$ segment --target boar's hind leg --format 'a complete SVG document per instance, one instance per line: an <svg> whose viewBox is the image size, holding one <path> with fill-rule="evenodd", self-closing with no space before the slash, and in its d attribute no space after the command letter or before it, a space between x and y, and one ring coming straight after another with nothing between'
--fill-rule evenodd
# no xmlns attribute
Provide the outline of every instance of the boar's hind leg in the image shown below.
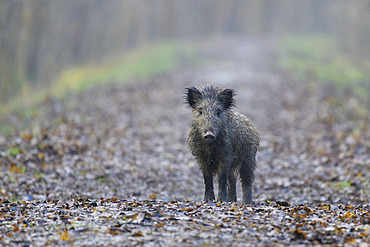
<svg viewBox="0 0 370 247"><path fill-rule="evenodd" d="M232 202L236 202L237 201L236 188L236 181L235 170L231 170L228 179L228 201Z"/></svg>
<svg viewBox="0 0 370 247"><path fill-rule="evenodd" d="M243 192L243 204L252 204L252 184L246 185L243 183L242 182Z"/></svg>
<svg viewBox="0 0 370 247"><path fill-rule="evenodd" d="M242 185L243 193L243 204L252 204L252 185L254 178L254 173L253 175L254 170L254 166L255 167L253 162L255 162L254 159L250 161L248 165L244 166L241 166L240 171L240 177Z"/></svg>

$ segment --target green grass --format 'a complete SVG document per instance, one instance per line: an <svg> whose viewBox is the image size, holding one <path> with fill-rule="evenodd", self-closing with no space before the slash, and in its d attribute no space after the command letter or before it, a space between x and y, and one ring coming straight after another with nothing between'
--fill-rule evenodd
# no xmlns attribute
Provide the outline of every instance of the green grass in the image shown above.
<svg viewBox="0 0 370 247"><path fill-rule="evenodd" d="M327 37L321 36L304 36L292 35L281 39L278 43L276 49L278 52L278 58L276 62L277 66L286 70L298 80L309 81L317 83L327 83L332 84L341 89L350 89L361 96L366 96L367 90L364 85L366 83L366 75L362 69L351 61L347 56L342 53L335 42Z"/></svg>
<svg viewBox="0 0 370 247"><path fill-rule="evenodd" d="M15 156L21 152L22 151L18 148L14 148L10 150L9 149L9 154L13 155L14 156Z"/></svg>
<svg viewBox="0 0 370 247"><path fill-rule="evenodd" d="M12 125L6 124L0 124L0 135L8 135L13 133L14 131L14 127Z"/></svg>
<svg viewBox="0 0 370 247"><path fill-rule="evenodd" d="M337 182L336 185L338 187L342 187L340 188L346 187L350 187L351 186L351 182Z"/></svg>
<svg viewBox="0 0 370 247"><path fill-rule="evenodd" d="M79 91L84 90L98 84L109 82L120 83L127 83L127 81L134 79L142 80L159 73L174 70L178 65L178 60L177 58L180 52L184 52L184 48L173 42L166 43L163 43L146 48L134 51L119 58L113 59L103 64L95 65L90 65L72 68L63 72L53 85L52 90L52 96L62 96L69 91Z"/></svg>
<svg viewBox="0 0 370 247"><path fill-rule="evenodd" d="M63 71L58 78L51 82L49 86L44 89L27 88L28 83L23 83L23 87L20 94L12 99L10 103L0 105L0 115L4 115L16 109L23 109L25 115L30 115L29 106L35 105L43 100L47 97L56 97L61 98L70 92L80 92L97 85L108 83L114 83L123 84L133 80L142 81L156 74L173 70L179 66L179 56L191 56L195 49L191 45L175 42L163 42L135 50L117 56L101 64L86 64L82 66L72 67ZM10 129L7 127L2 130L7 133ZM0 134L2 132L0 127Z"/></svg>

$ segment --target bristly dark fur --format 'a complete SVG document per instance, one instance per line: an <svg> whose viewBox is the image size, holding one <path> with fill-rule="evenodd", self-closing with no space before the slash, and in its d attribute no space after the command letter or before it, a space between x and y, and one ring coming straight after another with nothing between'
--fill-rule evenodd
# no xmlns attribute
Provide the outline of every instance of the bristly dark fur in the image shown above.
<svg viewBox="0 0 370 247"><path fill-rule="evenodd" d="M243 203L252 203L252 185L254 178L254 172L256 165L255 158L259 141L259 136L256 130L250 121L243 115L231 110L235 105L235 91L231 89L222 90L221 88L208 85L199 90L194 87L185 88L185 102L192 108L193 114L193 119L188 140L189 147L191 152L196 159L203 173L205 185L205 192L204 201L210 201L214 200L213 182L213 176L217 174L219 187L218 196L218 201L236 201L236 175L238 172L243 188Z"/></svg>
<svg viewBox="0 0 370 247"><path fill-rule="evenodd" d="M192 87L186 88L185 91L185 99L187 104L192 108L194 107L196 102L201 99L202 96L199 90L193 86Z"/></svg>
<svg viewBox="0 0 370 247"><path fill-rule="evenodd" d="M231 89L227 89L223 90L222 89L218 87L213 87L212 85L208 85L204 87L203 87L201 92L196 88L194 86L187 88L185 88L185 96L184 98L187 104L192 108L194 108L196 102L197 102L202 98L214 99L218 98L218 99L223 105L225 109L232 108L230 107L235 107L235 101L234 96L236 95L235 90Z"/></svg>
<svg viewBox="0 0 370 247"><path fill-rule="evenodd" d="M235 90L231 89L226 89L222 91L219 96L220 100L224 105L225 109L227 109L235 106L235 99L234 101Z"/></svg>

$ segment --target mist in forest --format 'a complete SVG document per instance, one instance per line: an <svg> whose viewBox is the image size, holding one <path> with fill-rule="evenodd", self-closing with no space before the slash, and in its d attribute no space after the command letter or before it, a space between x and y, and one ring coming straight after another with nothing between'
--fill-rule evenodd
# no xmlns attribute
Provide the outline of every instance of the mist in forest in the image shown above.
<svg viewBox="0 0 370 247"><path fill-rule="evenodd" d="M102 62L117 54L124 54L131 50L141 48L157 42L172 40L188 40L205 39L218 35L236 35L244 38L265 36L274 37L288 33L323 34L335 39L343 51L355 57L368 59L370 50L370 1L366 0L349 1L345 0L328 1L312 0L252 0L248 1L232 0L150 0L145 1L123 0L74 0L56 1L34 0L25 1L19 0L9 1L0 1L0 103L9 101L22 90L37 87L51 87L51 83L64 69L80 65Z"/></svg>

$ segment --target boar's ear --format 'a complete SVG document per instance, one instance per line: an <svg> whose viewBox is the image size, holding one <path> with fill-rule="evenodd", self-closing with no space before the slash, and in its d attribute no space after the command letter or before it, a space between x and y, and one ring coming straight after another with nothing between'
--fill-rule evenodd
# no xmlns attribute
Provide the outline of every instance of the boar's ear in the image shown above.
<svg viewBox="0 0 370 247"><path fill-rule="evenodd" d="M185 88L185 99L186 103L188 103L191 108L194 108L196 104L202 97L202 96L200 92L197 88L193 87L189 87L191 88Z"/></svg>
<svg viewBox="0 0 370 247"><path fill-rule="evenodd" d="M225 110L229 109L231 107L235 106L235 102L234 98L235 92L233 89L224 89L219 95L219 99L223 105Z"/></svg>

